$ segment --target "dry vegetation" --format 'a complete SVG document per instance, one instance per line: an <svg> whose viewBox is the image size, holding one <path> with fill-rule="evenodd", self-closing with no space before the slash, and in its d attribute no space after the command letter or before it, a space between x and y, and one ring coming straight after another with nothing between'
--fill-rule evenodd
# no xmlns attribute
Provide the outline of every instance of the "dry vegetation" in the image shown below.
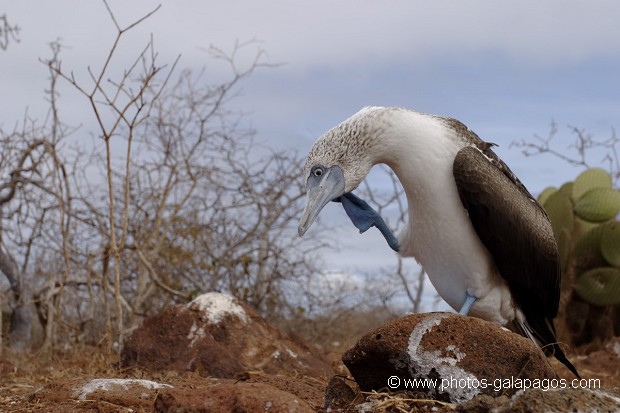
<svg viewBox="0 0 620 413"><path fill-rule="evenodd" d="M322 285L334 294L324 294L311 279L322 270L317 253L329 240L297 236L296 230L304 189L300 173L303 160L297 153L272 149L256 141L243 113L230 109L241 83L256 71L273 67L257 42L237 43L229 52L211 46L207 51L210 58L229 67L229 79L212 83L207 71L182 70L178 61L159 63L152 35L131 60L120 56L119 47L127 33L158 10L124 27L104 1L115 37L100 67L68 68L62 64L63 44L51 42L51 56L40 61L49 72L49 88L45 91L50 111L40 119L28 113L13 128L0 127L3 155L0 161L0 270L9 282L0 296L3 314L3 344L12 351L34 350L46 355L73 346L98 345L111 355L141 320L170 304L187 302L197 294L209 291L228 292L252 306L270 321L327 349L348 343L374 325L392 316L390 303L407 274L400 261L394 270L399 276L390 283L370 281L351 292L351 285ZM91 116L78 127L63 122L62 90L78 91ZM390 196L378 196L372 200L381 208L393 200ZM408 290L410 299L419 306L421 295ZM1 33L13 40L16 28Z"/></svg>

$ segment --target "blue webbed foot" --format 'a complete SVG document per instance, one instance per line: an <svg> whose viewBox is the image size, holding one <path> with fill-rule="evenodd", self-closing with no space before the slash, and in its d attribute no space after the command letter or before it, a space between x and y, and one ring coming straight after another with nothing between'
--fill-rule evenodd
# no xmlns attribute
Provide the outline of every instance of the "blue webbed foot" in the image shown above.
<svg viewBox="0 0 620 413"><path fill-rule="evenodd" d="M341 202L347 214L355 226L359 229L361 234L373 226L376 226L384 236L388 244L394 251L398 252L400 247L397 239L381 217L370 205L360 198L349 192L334 200L336 202Z"/></svg>

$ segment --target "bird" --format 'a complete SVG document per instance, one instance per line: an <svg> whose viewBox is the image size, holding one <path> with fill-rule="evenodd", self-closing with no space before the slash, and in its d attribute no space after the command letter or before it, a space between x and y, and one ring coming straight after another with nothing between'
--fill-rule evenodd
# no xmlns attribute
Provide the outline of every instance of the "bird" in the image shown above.
<svg viewBox="0 0 620 413"><path fill-rule="evenodd" d="M364 108L324 134L311 147L302 173L306 183L306 204L299 222L298 233L302 237L330 201L340 202L354 225L362 232L374 226L380 230L390 246L403 257L414 257L425 270L438 293L459 314L481 318L513 329L534 342L548 355L553 355L579 378L577 370L568 359L557 341L554 323L559 307L561 271L557 243L547 213L510 169L491 149L497 145L483 140L460 121L452 118L424 113L405 108L372 106ZM407 222L396 238L376 211L353 192L365 178L373 165L384 164L393 170L404 190L408 206Z"/></svg>

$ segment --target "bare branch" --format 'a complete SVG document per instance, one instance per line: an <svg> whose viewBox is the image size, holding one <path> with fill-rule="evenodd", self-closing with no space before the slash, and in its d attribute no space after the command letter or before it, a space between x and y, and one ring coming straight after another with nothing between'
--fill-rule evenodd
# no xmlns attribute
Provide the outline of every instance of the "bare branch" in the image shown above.
<svg viewBox="0 0 620 413"><path fill-rule="evenodd" d="M620 181L620 162L619 155L620 139L616 136L615 129L612 129L611 136L607 139L597 139L585 130L568 124L568 128L574 140L565 146L566 150L559 150L555 148L562 144L558 139L558 129L556 123L552 120L548 134L545 138L534 135L535 142L523 140L519 141L513 141L510 146L514 146L522 149L522 153L527 157L548 154L571 165L586 168L590 168L597 165L604 165L612 177L617 186ZM593 160L594 156L599 156Z"/></svg>
<svg viewBox="0 0 620 413"><path fill-rule="evenodd" d="M8 20L6 14L2 14L4 15L0 15L0 49L5 50L7 49L10 42L12 41L20 43L19 35L21 28L17 25L11 25Z"/></svg>

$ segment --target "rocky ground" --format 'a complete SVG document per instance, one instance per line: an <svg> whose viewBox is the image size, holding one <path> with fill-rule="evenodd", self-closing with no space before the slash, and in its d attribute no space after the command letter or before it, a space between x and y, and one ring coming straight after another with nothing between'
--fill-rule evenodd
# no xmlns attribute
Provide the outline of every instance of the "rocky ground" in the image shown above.
<svg viewBox="0 0 620 413"><path fill-rule="evenodd" d="M96 348L83 348L59 359L45 361L5 354L0 361L0 412L239 412L459 412L620 411L620 337L611 341L601 350L588 355L570 357L584 379L598 379L599 383L583 381L586 388L571 388L572 374L554 360L547 361L529 341L485 321L442 313L406 316L368 333L342 357L348 369L338 360L328 360L305 345L284 335L250 309L223 294L206 294L185 306L172 307L145 322L128 340L117 364L112 366ZM414 377L443 381L447 386L413 387L404 382ZM393 376L398 377L398 383L388 381ZM527 382L533 388L519 389ZM552 388L565 382L566 388ZM501 378L511 381L491 383ZM489 381L490 385L485 388L481 384ZM390 392L390 386L399 392Z"/></svg>

